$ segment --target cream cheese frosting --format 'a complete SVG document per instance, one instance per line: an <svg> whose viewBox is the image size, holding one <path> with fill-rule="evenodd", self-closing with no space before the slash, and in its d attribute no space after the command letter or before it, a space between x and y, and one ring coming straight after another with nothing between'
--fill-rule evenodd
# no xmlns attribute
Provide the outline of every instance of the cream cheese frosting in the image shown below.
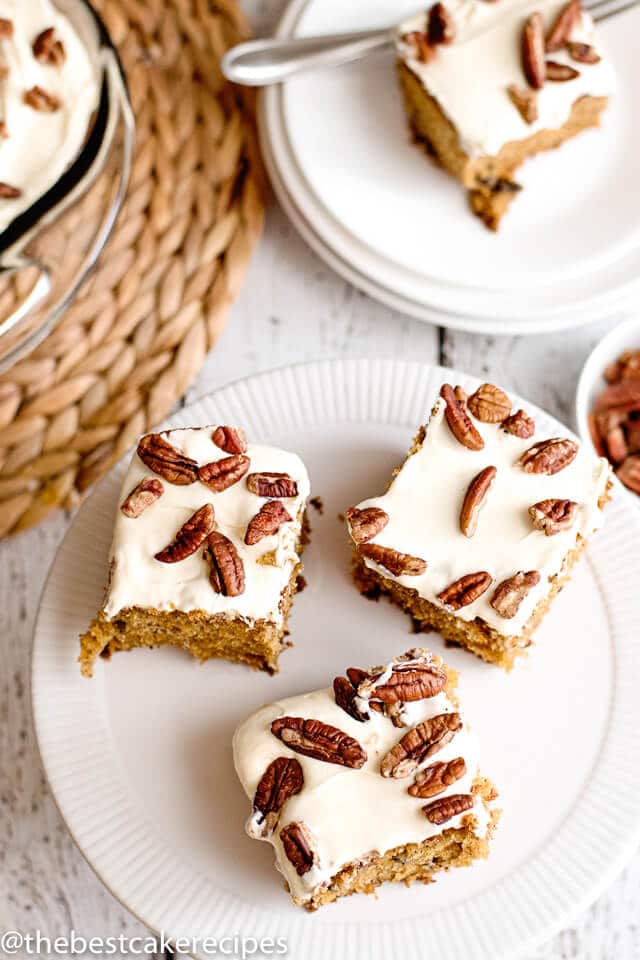
<svg viewBox="0 0 640 960"><path fill-rule="evenodd" d="M249 444L246 454L251 460L249 472L286 472L297 482L298 496L281 501L294 521L282 525L277 533L264 537L259 543L249 546L243 543L247 525L267 500L249 491L244 477L222 492L213 492L199 481L181 487L163 480L164 494L136 518L127 517L118 509L110 555L110 579L103 609L106 616L112 619L124 608L139 607L167 611L204 611L212 615L222 613L241 618L250 624L263 618L280 625L283 617L280 607L281 596L299 559L297 551L303 509L309 493L309 477L303 462L296 454L272 447ZM228 597L214 591L209 580L209 567L201 549L177 563L162 563L154 555L165 548L192 514L206 503L214 504L215 528L232 541L244 565L246 589L237 597ZM213 426L172 430L161 434L174 448L202 465L230 456L212 441ZM157 477L135 453L123 483L119 505L141 481Z"/></svg>
<svg viewBox="0 0 640 960"><path fill-rule="evenodd" d="M504 432L499 424L472 422L484 440L484 450L469 450L454 437L445 419L445 402L439 398L427 426L424 440L416 451L409 456L384 495L363 501L357 508L380 507L388 514L388 523L371 541L427 561L426 571L418 576L396 576L367 557L366 566L416 592L423 598L442 607L438 594L459 578L478 571L487 571L494 582L480 598L456 611L456 617L470 621L480 617L501 635L518 635L536 606L549 590L549 580L561 571L566 555L575 547L577 535L587 538L600 525L602 513L598 503L606 492L610 476L609 464L581 445L572 463L554 475L527 474L518 462L522 454L539 441L550 439L548 434L538 431L526 440ZM527 508L541 500L569 499L578 503L576 519L570 528L549 537L533 527ZM522 601L515 616L505 620L489 603L496 586L520 571L538 571L541 579ZM460 531L459 519L464 496L472 479L487 466L497 467L497 474L479 516L477 530L470 539Z"/></svg>
<svg viewBox="0 0 640 960"><path fill-rule="evenodd" d="M99 94L98 77L83 42L67 18L48 0L0 0L0 17L12 22L13 35L0 38L0 64L6 73L0 80L0 118L6 126L7 137L0 139L0 181L22 191L16 199L0 199L0 230L5 229L14 218L27 209L53 186L78 155L86 137ZM36 37L52 27L64 47L66 58L60 66L40 63L34 55L32 47ZM24 93L37 86L58 98L61 106L54 112L40 112L24 103Z"/></svg>
<svg viewBox="0 0 640 960"><path fill-rule="evenodd" d="M401 39L407 33L426 30L427 14L422 12L402 23L397 32L397 55L417 77L457 130L462 148L470 156L496 155L505 143L523 139L541 129L557 129L567 121L574 102L582 96L608 97L616 90L615 72L597 42L592 17L584 10L569 39L594 46L602 58L598 64L586 64L573 62L565 50L556 51L547 58L579 69L579 77L567 82L548 82L537 92L538 118L533 124L527 124L507 95L509 85L526 86L521 60L521 38L524 21L531 12L538 11L544 16L545 30L551 26L567 0L501 0L497 4L481 0L447 0L445 5L455 24L454 43L438 45L436 55L427 63L419 62L412 47Z"/></svg>
<svg viewBox="0 0 640 960"><path fill-rule="evenodd" d="M288 883L292 896L303 901L328 882L343 866L409 843L419 843L448 829L459 827L466 816L474 814L476 836L487 836L490 816L481 799L475 796L472 808L439 826L430 822L421 810L427 801L409 795L406 788L413 783L413 776L396 779L383 777L380 772L380 761L410 727L439 714L460 712L445 690L433 697L406 704L405 728L398 728L382 713L372 711L365 722L357 721L337 705L332 688L328 688L281 700L261 708L236 729L233 740L234 764L241 783L248 797L253 800L257 786L268 765L278 757L295 757L301 764L304 780L300 793L289 798L282 809L277 827L269 837L263 837L257 825L255 812L247 821L247 833L257 839L265 839L273 845L277 867ZM271 722L282 716L312 718L333 726L357 740L367 753L367 760L360 769L353 769L301 755L290 749L271 733ZM467 772L440 795L469 794L478 770L478 750L475 736L464 724L449 743L422 764L421 769L435 762L464 757ZM285 824L303 821L317 842L318 861L304 876L299 876L285 853L279 834ZM428 656L427 651L419 649L410 653Z"/></svg>

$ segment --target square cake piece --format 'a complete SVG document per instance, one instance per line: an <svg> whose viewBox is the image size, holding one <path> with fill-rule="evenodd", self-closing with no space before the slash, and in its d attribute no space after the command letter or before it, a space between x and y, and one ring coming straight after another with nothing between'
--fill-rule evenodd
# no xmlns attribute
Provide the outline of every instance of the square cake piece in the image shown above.
<svg viewBox="0 0 640 960"><path fill-rule="evenodd" d="M109 578L104 605L81 640L80 662L83 675L91 676L96 657L136 647L179 646L201 661L217 656L275 673L287 630L288 615L295 593L305 529L305 507L310 484L305 466L296 454L266 446L248 444L243 431L230 426L178 429L142 437L128 469L119 502L110 557Z"/></svg>
<svg viewBox="0 0 640 960"><path fill-rule="evenodd" d="M577 0L564 4L555 0L533 0L527 7L519 0L500 0L499 4L480 0L446 0L403 23L397 33L397 65L406 112L414 138L425 145L441 166L466 186L472 210L494 231L520 187L513 179L516 169L530 156L558 145L587 127L597 126L615 86L615 73L596 45L593 21Z"/></svg>
<svg viewBox="0 0 640 960"><path fill-rule="evenodd" d="M599 526L611 483L609 463L568 437L550 437L537 430L534 419L521 409L513 412L510 397L493 384L483 384L468 400L461 388L445 384L427 425L420 430L405 462L396 472L387 492L347 510L346 516L354 548L356 583L363 594L376 598L384 593L411 615L418 630L438 629L446 640L466 648L486 660L509 669L530 643L532 634L566 581L590 534Z"/></svg>
<svg viewBox="0 0 640 960"><path fill-rule="evenodd" d="M476 740L463 721L455 695L456 673L420 647L371 670L351 668L333 681L333 687L285 699L261 708L236 730L233 742L235 768L253 809L246 828L250 836L273 844L277 869L282 873L294 903L311 911L352 893L371 893L384 882L430 882L436 872L486 857L499 812L490 808L497 794L491 782L479 775Z"/></svg>

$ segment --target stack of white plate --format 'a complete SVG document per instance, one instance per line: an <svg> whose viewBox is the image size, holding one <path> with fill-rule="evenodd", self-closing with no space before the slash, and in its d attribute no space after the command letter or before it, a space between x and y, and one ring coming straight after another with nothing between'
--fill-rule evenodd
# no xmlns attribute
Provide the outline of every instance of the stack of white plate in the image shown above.
<svg viewBox="0 0 640 960"><path fill-rule="evenodd" d="M420 319L460 329L496 333L534 333L573 327L612 315L630 303L640 286L640 190L638 186L640 67L634 40L640 21L639 8L606 20L599 26L602 42L616 65L620 88L606 113L602 129L589 131L524 165L518 178L525 188L515 200L497 235L489 232L470 214L462 186L431 163L420 149L411 144L394 72L394 56L391 50L347 66L306 74L263 92L259 111L263 152L277 194L288 215L311 247L339 273L378 299ZM292 0L279 27L278 36L318 34L388 26L416 10L416 0Z"/></svg>

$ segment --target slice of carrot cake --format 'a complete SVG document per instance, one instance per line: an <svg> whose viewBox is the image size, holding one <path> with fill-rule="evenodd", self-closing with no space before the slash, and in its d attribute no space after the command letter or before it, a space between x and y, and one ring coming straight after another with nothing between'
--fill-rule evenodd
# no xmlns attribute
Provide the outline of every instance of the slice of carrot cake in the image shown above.
<svg viewBox="0 0 640 960"><path fill-rule="evenodd" d="M396 472L387 492L348 509L346 517L354 547L356 583L363 594L374 597L385 594L412 616L418 629L437 628L447 641L461 645L486 660L509 669L531 641L532 634L566 581L590 534L599 526L611 483L609 463L569 436L551 437L537 429L534 418L522 409L514 410L506 392L491 384L484 384L468 399L460 388L445 383L426 426L421 428L403 465Z"/></svg>
<svg viewBox="0 0 640 960"><path fill-rule="evenodd" d="M596 126L615 87L614 71L597 45L592 17L574 0L566 4L553 0L501 0L496 4L482 0L449 0L438 3L402 24L397 35L397 64L406 111L414 138L425 145L443 167L465 185L473 212L494 231L520 187L513 179L516 169L530 156L557 146L587 127Z"/></svg>
<svg viewBox="0 0 640 960"><path fill-rule="evenodd" d="M436 873L486 857L499 812L490 806L497 794L491 782L479 774L476 741L465 723L455 696L457 675L426 650L418 647L386 664L365 670L350 668L328 688L276 702L257 711L234 733L233 747L236 772L253 807L246 829L250 836L273 844L277 868L283 875L294 903L310 911L353 893L371 893L384 882L430 882Z"/></svg>
<svg viewBox="0 0 640 960"><path fill-rule="evenodd" d="M277 671L278 657L284 645L289 611L295 594L305 527L305 505L310 490L306 468L296 453L247 443L243 430L227 426L175 429L142 437L127 472L118 506L110 555L109 578L104 605L81 640L80 664L83 674L91 677L96 657L122 650L171 644L183 648L201 661L218 656L272 672Z"/></svg>

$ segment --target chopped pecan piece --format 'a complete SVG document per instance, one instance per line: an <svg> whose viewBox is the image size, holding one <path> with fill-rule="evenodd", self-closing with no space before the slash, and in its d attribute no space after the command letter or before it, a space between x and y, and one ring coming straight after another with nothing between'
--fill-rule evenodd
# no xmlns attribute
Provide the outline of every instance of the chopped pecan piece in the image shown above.
<svg viewBox="0 0 640 960"><path fill-rule="evenodd" d="M333 682L333 688L336 704L354 719L359 722L364 722L368 720L369 716L358 709L356 702L357 688L347 677L341 676L337 676Z"/></svg>
<svg viewBox="0 0 640 960"><path fill-rule="evenodd" d="M266 537L277 533L283 524L290 523L293 519L284 506L279 500L271 500L264 504L259 511L248 524L245 536L245 544L254 545Z"/></svg>
<svg viewBox="0 0 640 960"><path fill-rule="evenodd" d="M61 101L57 96L48 92L41 87L37 85L31 88L24 93L23 98L24 103L39 112L53 113L59 110L61 106Z"/></svg>
<svg viewBox="0 0 640 960"><path fill-rule="evenodd" d="M515 84L510 84L507 89L509 97L524 121L528 124L532 124L536 122L538 118L538 107L536 91L530 88Z"/></svg>
<svg viewBox="0 0 640 960"><path fill-rule="evenodd" d="M0 39L8 39L12 37L14 33L14 25L12 20L4 17L0 17Z"/></svg>
<svg viewBox="0 0 640 960"><path fill-rule="evenodd" d="M338 728L315 719L285 716L273 720L270 731L291 749L306 756L326 762L357 769L361 768L367 760L367 755L359 742Z"/></svg>
<svg viewBox="0 0 640 960"><path fill-rule="evenodd" d="M229 454L245 454L248 448L246 435L243 429L222 425L216 428L211 437L212 441L221 449Z"/></svg>
<svg viewBox="0 0 640 960"><path fill-rule="evenodd" d="M428 42L432 47L441 44L449 44L453 42L455 38L455 25L452 16L442 2L435 2L431 8L428 15L427 28L427 36Z"/></svg>
<svg viewBox="0 0 640 960"><path fill-rule="evenodd" d="M474 803L473 796L469 794L458 794L439 798L426 805L422 808L425 815L430 822L437 825L441 825L456 816L472 808Z"/></svg>
<svg viewBox="0 0 640 960"><path fill-rule="evenodd" d="M286 473L270 472L257 472L250 474L247 478L247 486L250 491L256 495L262 497L287 498L295 498L298 494L298 489L297 482Z"/></svg>
<svg viewBox="0 0 640 960"><path fill-rule="evenodd" d="M198 479L211 490L218 493L222 492L237 483L248 471L250 464L250 458L239 454L222 458L199 467L198 472Z"/></svg>
<svg viewBox="0 0 640 960"><path fill-rule="evenodd" d="M468 415L464 405L458 398L450 384L443 384L439 395L445 400L445 417L448 425L455 438L463 445L469 449L477 451L484 448L484 441Z"/></svg>
<svg viewBox="0 0 640 960"><path fill-rule="evenodd" d="M160 479L148 478L143 480L133 488L121 505L121 510L123 514L129 518L137 518L153 503L163 495L164 491L164 487Z"/></svg>
<svg viewBox="0 0 640 960"><path fill-rule="evenodd" d="M253 804L254 813L258 814L257 821L257 831L260 837L269 837L273 832L279 819L283 806L288 799L301 792L304 782L302 767L297 759L288 757L279 757L270 763L261 778L256 789Z"/></svg>
<svg viewBox="0 0 640 960"><path fill-rule="evenodd" d="M579 71L569 65L549 60L546 63L546 69L545 76L546 80L554 82L565 82L576 78L580 75Z"/></svg>
<svg viewBox="0 0 640 960"><path fill-rule="evenodd" d="M546 499L530 506L528 510L534 529L544 532L546 536L552 536L568 529L574 524L578 508L578 503L567 499Z"/></svg>
<svg viewBox="0 0 640 960"><path fill-rule="evenodd" d="M401 39L411 50L418 61L424 63L429 62L435 55L435 50L429 43L426 33L419 31L412 31L402 35Z"/></svg>
<svg viewBox="0 0 640 960"><path fill-rule="evenodd" d="M190 517L177 532L173 541L161 551L155 554L155 559L164 563L174 563L179 562L196 552L205 541L213 529L215 517L213 504L205 504L193 513Z"/></svg>
<svg viewBox="0 0 640 960"><path fill-rule="evenodd" d="M382 759L380 769L382 776L398 779L410 776L428 758L448 744L462 727L462 722L458 713L443 713L435 716L410 729L390 751Z"/></svg>
<svg viewBox="0 0 640 960"><path fill-rule="evenodd" d="M307 825L300 821L287 824L280 832L280 837L286 856L295 868L299 876L305 875L317 862L317 855L315 851L315 841Z"/></svg>
<svg viewBox="0 0 640 960"><path fill-rule="evenodd" d="M245 590L245 579L244 566L235 546L230 539L215 530L207 537L207 547L205 553L210 565L209 581L215 592L228 597L240 596Z"/></svg>
<svg viewBox="0 0 640 960"><path fill-rule="evenodd" d="M534 435L535 431L535 421L520 408L518 411L505 419L501 425L501 428L503 432L516 436L522 439L528 439Z"/></svg>
<svg viewBox="0 0 640 960"><path fill-rule="evenodd" d="M379 534L388 524L389 516L383 509L376 507L369 507L361 509L352 506L346 512L345 516L349 525L351 537L356 544L366 543Z"/></svg>
<svg viewBox="0 0 640 960"><path fill-rule="evenodd" d="M535 444L522 454L519 462L525 472L535 474L554 475L569 466L575 458L579 449L577 443L569 439L553 438Z"/></svg>
<svg viewBox="0 0 640 960"><path fill-rule="evenodd" d="M4 182L0 182L0 199L16 199L22 196L23 191L19 188L13 186Z"/></svg>
<svg viewBox="0 0 640 960"><path fill-rule="evenodd" d="M56 30L52 27L41 32L34 41L32 47L34 57L42 64L59 67L63 65L66 59L66 52L62 41L57 35Z"/></svg>
<svg viewBox="0 0 640 960"><path fill-rule="evenodd" d="M451 610L456 611L474 602L487 591L492 581L490 574L484 570L466 575L455 581L437 595L443 604Z"/></svg>
<svg viewBox="0 0 640 960"><path fill-rule="evenodd" d="M529 86L535 89L541 89L544 84L546 71L545 64L545 48L543 18L540 12L534 12L527 19L524 25L522 37L522 64L524 73Z"/></svg>
<svg viewBox="0 0 640 960"><path fill-rule="evenodd" d="M460 528L463 534L469 538L473 537L476 531L480 512L485 503L490 490L497 474L497 469L493 466L488 466L473 478L466 492L463 502L460 515Z"/></svg>
<svg viewBox="0 0 640 960"><path fill-rule="evenodd" d="M438 795L466 774L466 764L464 758L458 757L449 761L438 761L425 768L417 773L414 782L408 789L408 793L412 796L420 798L430 798Z"/></svg>
<svg viewBox="0 0 640 960"><path fill-rule="evenodd" d="M571 0L562 9L557 17L546 38L545 45L546 52L555 52L563 48L569 39L571 34L581 15L581 4L580 0Z"/></svg>
<svg viewBox="0 0 640 960"><path fill-rule="evenodd" d="M616 476L627 488L640 495L640 455L629 455L616 471Z"/></svg>
<svg viewBox="0 0 640 960"><path fill-rule="evenodd" d="M520 572L500 583L489 602L492 607L503 619L511 619L516 615L522 602L527 595L540 581L540 574L536 571Z"/></svg>
<svg viewBox="0 0 640 960"><path fill-rule="evenodd" d="M426 561L418 557L402 553L389 547L385 547L378 544L365 543L358 546L358 552L364 557L372 560L395 576L418 576L424 573L427 568Z"/></svg>
<svg viewBox="0 0 640 960"><path fill-rule="evenodd" d="M596 64L600 62L601 58L593 46L585 43L577 42L567 42L566 47L570 56L574 61L587 64Z"/></svg>
<svg viewBox="0 0 640 960"><path fill-rule="evenodd" d="M140 439L137 449L137 455L148 468L171 484L178 485L188 485L194 483L198 477L198 467L195 461L181 453L159 434L149 434Z"/></svg>
<svg viewBox="0 0 640 960"><path fill-rule="evenodd" d="M490 383L484 383L469 397L468 407L471 412L478 420L488 423L499 423L511 414L512 402L504 391Z"/></svg>

